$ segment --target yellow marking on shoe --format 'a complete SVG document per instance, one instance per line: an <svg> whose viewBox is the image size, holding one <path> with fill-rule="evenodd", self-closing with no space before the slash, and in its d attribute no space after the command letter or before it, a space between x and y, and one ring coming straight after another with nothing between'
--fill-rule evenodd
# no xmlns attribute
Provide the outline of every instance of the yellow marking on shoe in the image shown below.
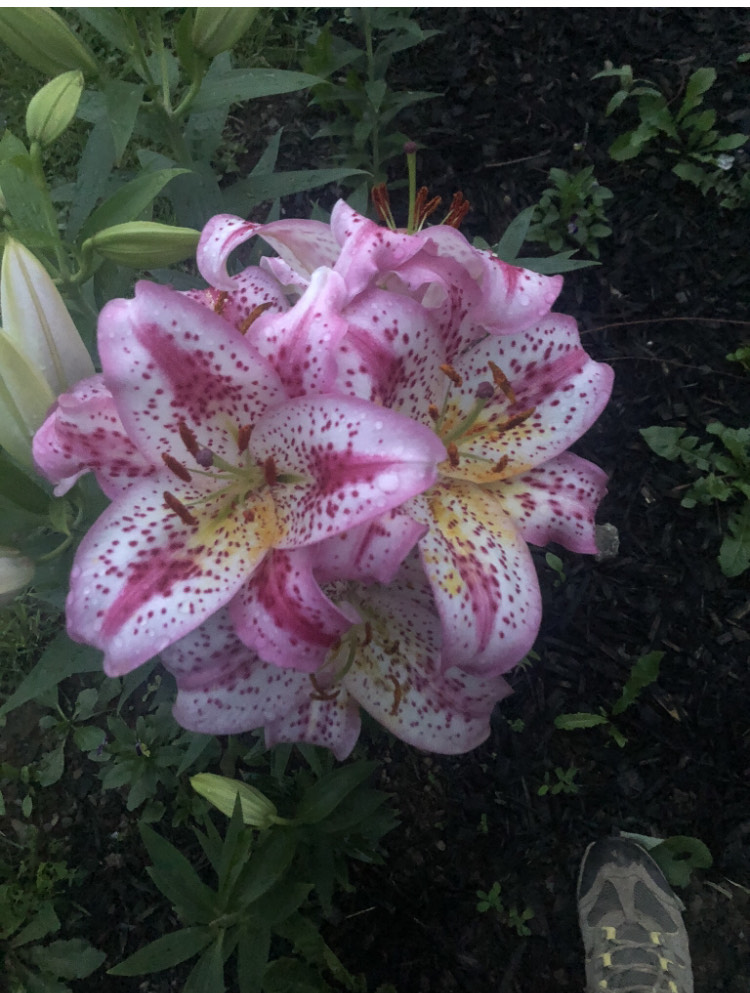
<svg viewBox="0 0 750 993"><path fill-rule="evenodd" d="M670 993L680 993L676 984L673 980L669 980L669 987Z"/></svg>
<svg viewBox="0 0 750 993"><path fill-rule="evenodd" d="M616 939L616 928L609 926L603 926L602 929L604 933L604 937L608 940L612 941Z"/></svg>
<svg viewBox="0 0 750 993"><path fill-rule="evenodd" d="M654 945L660 946L662 944L661 939L661 933L653 930L650 934L650 939Z"/></svg>
<svg viewBox="0 0 750 993"><path fill-rule="evenodd" d="M672 964L669 959L665 958L666 957L659 956L658 960L661 968L665 973L668 973L670 964Z"/></svg>
<svg viewBox="0 0 750 993"><path fill-rule="evenodd" d="M606 980L601 980L599 983L599 989L603 990L607 990L609 988L608 983L609 982L605 979Z"/></svg>
<svg viewBox="0 0 750 993"><path fill-rule="evenodd" d="M604 967L611 968L612 964L611 953L607 952L601 955L602 963Z"/></svg>

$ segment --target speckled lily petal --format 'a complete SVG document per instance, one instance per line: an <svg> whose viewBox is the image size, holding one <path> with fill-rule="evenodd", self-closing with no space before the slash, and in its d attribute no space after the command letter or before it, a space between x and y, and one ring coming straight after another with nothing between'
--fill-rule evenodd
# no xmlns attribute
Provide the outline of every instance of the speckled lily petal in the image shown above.
<svg viewBox="0 0 750 993"><path fill-rule="evenodd" d="M462 386L452 386L441 429L443 438L475 405L478 383L493 379L489 361L494 362L506 376L515 396L512 402L499 388L467 434L456 442L461 458L457 467L445 467L445 475L479 483L512 477L559 455L591 426L607 403L614 374L609 366L594 362L581 347L575 322L566 315L551 315L536 328L513 336L485 339L455 361L455 369L463 378ZM493 468L502 459L504 469L497 473Z"/></svg>
<svg viewBox="0 0 750 993"><path fill-rule="evenodd" d="M337 758L344 759L352 751L360 730L359 707L341 686L334 690L314 683L309 675L264 663L238 639L224 613L213 616L201 629L170 648L162 656L167 667L176 674L179 694L173 710L175 718L182 726L199 733L218 734L233 734L264 727L267 747L279 742L306 742L330 748ZM223 670L202 670L204 678L200 680L191 666L201 653L225 660Z"/></svg>
<svg viewBox="0 0 750 993"><path fill-rule="evenodd" d="M314 556L316 574L322 583L343 579L360 581L366 583L376 582L386 584L394 579L406 557L426 531L426 526L415 521L399 509L395 509L367 523L354 527L317 545L309 546L310 554Z"/></svg>
<svg viewBox="0 0 750 993"><path fill-rule="evenodd" d="M409 507L411 515L432 525L420 542L420 551L423 565L432 587L443 630L443 670L456 665L475 675L492 676L506 672L528 653L535 639L541 618L541 600L534 566L527 545L495 496L478 486L454 481L440 484L428 493L412 501Z"/></svg>
<svg viewBox="0 0 750 993"><path fill-rule="evenodd" d="M251 326L247 333L247 340L274 368L289 397L318 394L332 388L337 372L335 351L349 328L341 313L347 290L340 277L330 269L320 268L313 274L309 287L292 311L271 318L264 316Z"/></svg>
<svg viewBox="0 0 750 993"><path fill-rule="evenodd" d="M182 422L195 434L198 443L223 457L236 462L238 428L252 424L269 405L283 401L284 393L274 370L238 332L216 314L168 288L141 281L132 300L114 300L105 307L100 317L98 341L104 374L126 431L147 459L157 462L164 452L180 460L187 455L178 427Z"/></svg>
<svg viewBox="0 0 750 993"><path fill-rule="evenodd" d="M232 278L232 291L209 289L203 290L188 290L184 295L210 309L240 332L244 334L251 322L257 319L258 308L263 307L266 314L270 315L284 312L290 308L283 288L273 276L260 267L249 267Z"/></svg>
<svg viewBox="0 0 750 993"><path fill-rule="evenodd" d="M350 397L300 397L268 412L258 421L252 436L252 452L260 463L273 457L281 480L272 490L280 521L284 522L285 534L276 547L290 548L322 540L381 515L431 486L437 477L437 465L445 456L444 446L432 431L393 412ZM283 481L291 474L299 478L299 482Z"/></svg>
<svg viewBox="0 0 750 993"><path fill-rule="evenodd" d="M363 604L363 615L370 618L370 640L359 649L356 662L343 678L345 688L375 719L402 740L417 747L442 754L461 754L475 747L487 738L490 728L489 720L495 703L512 692L501 676L476 677L451 666L446 672L442 663L440 626L433 610L418 606L409 595L409 590L397 583L389 589L377 588L369 590Z"/></svg>
<svg viewBox="0 0 750 993"><path fill-rule="evenodd" d="M112 397L100 374L79 382L70 392L62 394L45 422L35 436L33 447L36 463L46 478L57 484L54 491L56 496L63 496L84 473L93 471L104 493L111 498L130 487L136 481L152 475L157 471L152 463L143 457L126 435Z"/></svg>
<svg viewBox="0 0 750 993"><path fill-rule="evenodd" d="M131 486L101 516L78 548L66 607L68 630L72 638L97 646L105 652L104 667L109 675L122 675L141 664L204 621L232 598L269 548L278 540L279 529L269 493L250 495L242 507L229 508L221 495L190 508L196 523L188 523L165 507L166 483L178 499L184 498L186 485L163 472L159 476ZM252 508L252 522L248 521L247 509Z"/></svg>
<svg viewBox="0 0 750 993"><path fill-rule="evenodd" d="M283 668L290 668L304 672L312 672L320 668L330 650L349 627L360 619L353 611L337 607L324 595L313 574L316 555L310 547L287 552L276 550L268 556L230 605L230 616L241 640L265 661Z"/></svg>
<svg viewBox="0 0 750 993"><path fill-rule="evenodd" d="M217 215L208 222L202 232L197 251L197 262L199 270L209 284L221 290L233 290L233 277L228 275L226 265L228 258L235 249L252 237L260 236L276 251L283 260L295 270L308 276L318 267L332 267L338 254L338 246L328 225L313 220L287 219L265 224L256 224L232 215Z"/></svg>
<svg viewBox="0 0 750 993"><path fill-rule="evenodd" d="M572 453L567 452L519 477L487 487L500 501L526 541L541 546L554 541L577 553L594 554L597 550L595 534L595 514L597 506L606 493L607 475L600 468Z"/></svg>

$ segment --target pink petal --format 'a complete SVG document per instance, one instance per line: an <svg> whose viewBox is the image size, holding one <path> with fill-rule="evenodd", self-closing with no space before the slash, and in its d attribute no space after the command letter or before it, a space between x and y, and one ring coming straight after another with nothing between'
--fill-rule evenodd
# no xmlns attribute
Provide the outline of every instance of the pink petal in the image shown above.
<svg viewBox="0 0 750 993"><path fill-rule="evenodd" d="M454 367L463 379L462 386L451 386L448 409L439 428L442 437L463 419L476 403L477 388L481 382L492 381L493 375L489 363L494 362L506 376L515 396L512 403L499 388L485 407L470 432L457 442L461 458L457 468L445 468L446 475L479 483L513 476L560 455L593 424L607 403L611 391L613 372L609 366L594 362L581 347L576 325L572 318L554 314L537 327L517 335L499 338L489 337L455 360ZM502 459L506 467L499 477L492 466ZM512 419L527 414L520 423L513 424Z"/></svg>
<svg viewBox="0 0 750 993"><path fill-rule="evenodd" d="M195 434L198 444L231 461L238 461L237 432L240 427L251 425L270 404L280 403L284 395L275 372L234 328L203 306L168 288L142 282L137 285L135 300L114 300L103 309L99 322L99 350L106 380L127 433L148 460L158 462L164 452L180 460L188 456L179 431L182 422Z"/></svg>
<svg viewBox="0 0 750 993"><path fill-rule="evenodd" d="M371 521L359 525L309 548L315 560L315 572L321 583L332 582L340 579L361 581L367 583L376 582L386 584L394 579L406 557L426 531L425 525L419 524L397 508Z"/></svg>
<svg viewBox="0 0 750 993"><path fill-rule="evenodd" d="M291 548L322 540L377 517L431 486L437 477L437 463L444 458L445 448L431 430L389 410L351 397L300 397L270 411L257 422L252 436L251 451L260 464L274 458L279 481L273 488L273 498L286 533L276 547Z"/></svg>
<svg viewBox="0 0 750 993"><path fill-rule="evenodd" d="M321 677L322 683L314 683L309 675L264 663L236 637L224 612L214 616L198 631L174 645L162 656L166 666L177 676L178 694L173 711L175 718L182 726L199 733L218 734L235 734L264 727L267 747L282 741L296 742L303 741L330 748L338 759L344 759L351 752L359 733L360 724L358 707L341 686L333 688ZM200 659L206 655L225 662L214 669L201 666Z"/></svg>
<svg viewBox="0 0 750 993"><path fill-rule="evenodd" d="M554 540L573 552L593 554L597 551L595 536L595 515L598 504L606 493L607 474L597 466L567 451L556 458L514 479L489 486L526 541L539 546Z"/></svg>
<svg viewBox="0 0 750 993"><path fill-rule="evenodd" d="M313 275L308 289L291 310L274 317L261 319L248 329L247 340L275 370L289 397L321 393L332 389L337 370L334 351L348 330L347 322L340 313L346 294L346 287L338 275L327 269L319 269Z"/></svg>
<svg viewBox="0 0 750 993"><path fill-rule="evenodd" d="M241 333L245 333L257 314L257 308L263 307L268 315L282 313L290 308L282 287L274 277L258 267L249 267L232 279L232 291L212 289L187 291L184 295L210 309Z"/></svg>
<svg viewBox="0 0 750 993"><path fill-rule="evenodd" d="M419 748L442 754L459 754L474 748L487 738L490 728L490 716L496 703L511 692L503 677L478 678L455 667L442 671L440 626L433 610L422 607L411 598L409 588L397 583L389 589L374 588L358 597L370 622L370 639L359 650L355 663L342 679L346 689L375 719L402 740Z"/></svg>
<svg viewBox="0 0 750 993"><path fill-rule="evenodd" d="M55 496L63 496L84 473L93 471L104 493L111 498L130 487L136 481L148 477L156 471L153 465L139 453L125 433L112 397L100 374L79 382L69 393L63 393L34 438L33 449L36 463L45 477L56 484Z"/></svg>
<svg viewBox="0 0 750 993"><path fill-rule="evenodd" d="M497 499L481 487L457 482L442 483L410 504L410 512L416 519L431 523L430 530L420 542L420 552L424 569L432 587L443 630L443 665L446 670L454 665L479 676L493 676L506 672L527 654L535 640L541 618L541 602L536 574L527 545Z"/></svg>
<svg viewBox="0 0 750 993"><path fill-rule="evenodd" d="M81 543L76 556L66 608L69 634L75 639L93 645L105 651L104 667L109 675L121 675L133 669L193 629L231 599L278 536L273 504L267 495L248 497L244 507L229 510L223 495L190 507L198 523L187 523L165 506L164 490L170 489L179 499L185 495L179 481L163 472L156 477L131 486L103 513ZM253 509L253 523L249 523L243 511L250 505Z"/></svg>
<svg viewBox="0 0 750 993"><path fill-rule="evenodd" d="M290 668L303 672L312 672L320 668L329 652L351 625L360 619L356 614L336 606L323 593L313 575L315 556L313 547L286 552L276 550L268 556L230 605L230 615L241 640L265 661L283 668Z"/></svg>
<svg viewBox="0 0 750 993"><path fill-rule="evenodd" d="M261 237L277 251L283 260L295 270L309 275L319 267L332 267L338 255L338 247L328 226L320 222L311 220L281 220L264 225L246 221L231 215L217 215L208 222L202 232L197 251L197 264L202 276L209 284L222 290L234 290L233 278L228 275L226 265L228 258L237 247L256 235Z"/></svg>

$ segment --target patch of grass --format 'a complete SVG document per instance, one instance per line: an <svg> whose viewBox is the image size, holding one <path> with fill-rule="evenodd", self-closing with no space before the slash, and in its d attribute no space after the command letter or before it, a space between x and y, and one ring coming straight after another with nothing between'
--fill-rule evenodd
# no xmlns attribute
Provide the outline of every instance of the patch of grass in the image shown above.
<svg viewBox="0 0 750 993"><path fill-rule="evenodd" d="M60 613L37 600L32 592L19 597L12 603L0 608L0 706L12 694L23 677L33 668L43 649L59 630L62 622Z"/></svg>

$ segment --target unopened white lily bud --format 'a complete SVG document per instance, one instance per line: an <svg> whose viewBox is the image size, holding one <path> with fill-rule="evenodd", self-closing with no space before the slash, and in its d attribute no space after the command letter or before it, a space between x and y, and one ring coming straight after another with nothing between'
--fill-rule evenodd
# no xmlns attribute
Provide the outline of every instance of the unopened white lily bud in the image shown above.
<svg viewBox="0 0 750 993"><path fill-rule="evenodd" d="M16 549L0 546L0 606L10 600L30 583L33 577L35 568L31 560L21 555Z"/></svg>
<svg viewBox="0 0 750 993"><path fill-rule="evenodd" d="M55 141L66 129L74 118L83 89L84 83L83 73L79 70L71 70L56 77L38 91L29 102L26 115L26 128L29 139L47 145Z"/></svg>
<svg viewBox="0 0 750 993"><path fill-rule="evenodd" d="M263 829L272 825L277 820L277 808L262 792L245 783L209 773L201 773L190 778L192 788L223 813L231 818L238 795L240 799L243 821L247 825Z"/></svg>
<svg viewBox="0 0 750 993"><path fill-rule="evenodd" d="M178 227L149 221L134 221L120 224L101 230L85 241L82 247L84 253L93 250L111 261L134 268L151 268L171 265L194 255L201 233L195 229Z"/></svg>

